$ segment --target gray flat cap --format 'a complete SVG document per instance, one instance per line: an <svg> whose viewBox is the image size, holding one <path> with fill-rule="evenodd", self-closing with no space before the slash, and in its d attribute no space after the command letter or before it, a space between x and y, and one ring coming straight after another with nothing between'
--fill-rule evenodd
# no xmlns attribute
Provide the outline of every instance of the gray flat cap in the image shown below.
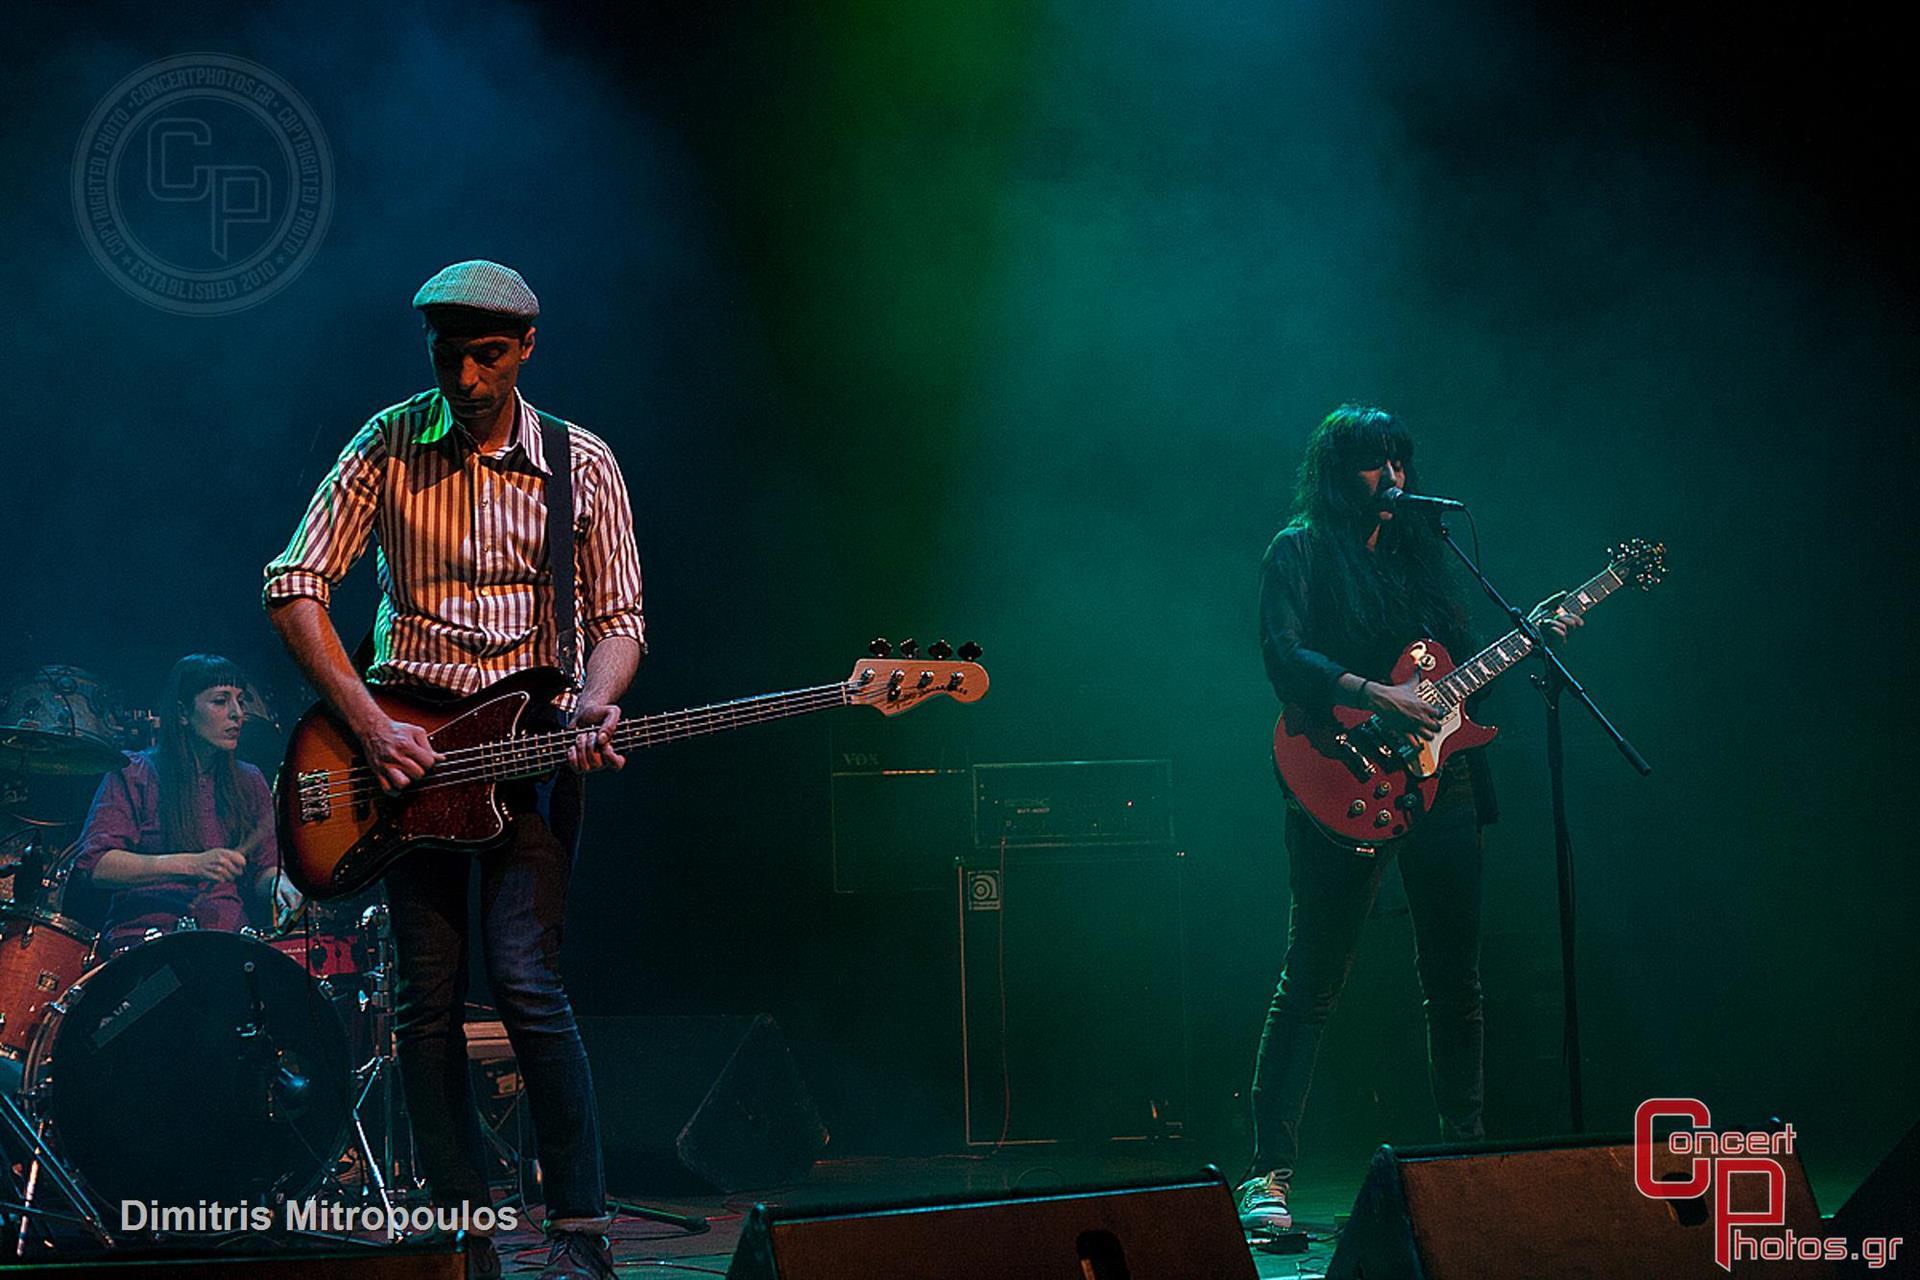
<svg viewBox="0 0 1920 1280"><path fill-rule="evenodd" d="M539 301L519 273L503 265L487 260L469 260L447 266L426 281L414 296L412 306L418 309L439 306L458 306L525 319L539 316Z"/></svg>

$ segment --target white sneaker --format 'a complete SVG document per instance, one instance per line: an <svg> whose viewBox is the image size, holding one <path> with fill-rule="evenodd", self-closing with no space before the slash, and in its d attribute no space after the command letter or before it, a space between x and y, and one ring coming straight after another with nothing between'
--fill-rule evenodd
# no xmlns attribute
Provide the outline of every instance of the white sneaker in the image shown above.
<svg viewBox="0 0 1920 1280"><path fill-rule="evenodd" d="M1293 1220L1288 1205L1291 1170L1276 1170L1240 1184L1237 1195L1239 1219L1243 1229L1249 1232L1272 1234L1291 1230Z"/></svg>

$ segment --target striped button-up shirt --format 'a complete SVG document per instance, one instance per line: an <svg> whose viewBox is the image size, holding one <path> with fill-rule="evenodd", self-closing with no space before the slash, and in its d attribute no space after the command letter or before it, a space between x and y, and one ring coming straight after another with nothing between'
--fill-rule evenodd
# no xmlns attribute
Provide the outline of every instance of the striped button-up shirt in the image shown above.
<svg viewBox="0 0 1920 1280"><path fill-rule="evenodd" d="M286 549L265 568L267 605L306 596L327 607L331 593L374 536L381 593L369 681L467 693L528 667L558 664L551 576L547 562L545 485L548 474L538 416L522 398L508 442L498 453L481 454L438 390L421 393L376 415L352 438L320 485ZM569 423L574 505L577 620L587 647L618 634L645 646L640 571L628 494L616 461L603 440Z"/></svg>

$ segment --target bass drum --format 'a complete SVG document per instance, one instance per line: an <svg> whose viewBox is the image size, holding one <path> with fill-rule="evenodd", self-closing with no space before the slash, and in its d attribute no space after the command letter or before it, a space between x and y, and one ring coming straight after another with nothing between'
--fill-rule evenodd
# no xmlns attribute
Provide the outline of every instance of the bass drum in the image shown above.
<svg viewBox="0 0 1920 1280"><path fill-rule="evenodd" d="M86 973L41 1025L28 1058L25 1092L62 1155L104 1203L136 1200L171 1205L257 1203L278 1192L294 1198L312 1190L344 1151L351 1117L351 1073L341 1019L296 962L263 943L238 934L189 931L147 941Z"/></svg>

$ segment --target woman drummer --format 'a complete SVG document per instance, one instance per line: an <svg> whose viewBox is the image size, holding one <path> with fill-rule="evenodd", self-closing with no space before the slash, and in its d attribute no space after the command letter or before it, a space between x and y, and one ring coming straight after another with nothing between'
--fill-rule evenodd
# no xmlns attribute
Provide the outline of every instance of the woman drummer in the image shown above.
<svg viewBox="0 0 1920 1280"><path fill-rule="evenodd" d="M280 874L269 785L260 770L236 757L244 716L245 679L236 665L220 656L194 653L175 663L160 704L157 745L129 756L125 767L106 776L95 795L81 838L73 874L113 897L103 929L103 951L110 954L141 940L150 928L172 933L190 918L198 928L232 932L248 924L250 904L265 924L296 911L301 896Z"/></svg>

